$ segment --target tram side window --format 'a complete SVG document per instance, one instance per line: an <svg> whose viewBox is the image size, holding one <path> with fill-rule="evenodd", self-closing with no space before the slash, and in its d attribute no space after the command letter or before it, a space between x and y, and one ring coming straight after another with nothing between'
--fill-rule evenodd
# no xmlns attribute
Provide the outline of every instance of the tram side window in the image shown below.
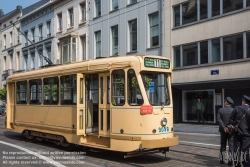
<svg viewBox="0 0 250 167"><path fill-rule="evenodd" d="M142 96L141 91L139 87L137 78L136 77L135 73L133 69L129 69L131 70L128 70L128 82L127 80L128 84L128 103L131 105L136 105L134 106L141 105L144 103Z"/></svg>
<svg viewBox="0 0 250 167"><path fill-rule="evenodd" d="M125 78L125 72L122 70L114 70L112 73L112 104L115 106L121 106L125 104L125 84L124 86Z"/></svg>
<svg viewBox="0 0 250 167"><path fill-rule="evenodd" d="M65 76L61 76L61 94L60 92L61 98L61 104L76 104L76 75L69 75Z"/></svg>
<svg viewBox="0 0 250 167"><path fill-rule="evenodd" d="M58 80L59 82L58 77L53 77L49 78L45 78L44 81L44 88L43 86L44 92L44 104L58 104L58 84L59 86L58 82Z"/></svg>
<svg viewBox="0 0 250 167"><path fill-rule="evenodd" d="M27 81L19 81L21 82L17 82L16 85L16 104L27 104Z"/></svg>
<svg viewBox="0 0 250 167"><path fill-rule="evenodd" d="M31 80L29 81L30 91L30 104L41 104L42 94L42 81L41 79L37 79L35 80Z"/></svg>

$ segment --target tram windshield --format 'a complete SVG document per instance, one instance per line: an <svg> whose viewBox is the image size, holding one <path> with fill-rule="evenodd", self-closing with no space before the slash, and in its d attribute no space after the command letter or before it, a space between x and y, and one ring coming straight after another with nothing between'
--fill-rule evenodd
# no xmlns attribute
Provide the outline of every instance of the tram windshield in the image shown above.
<svg viewBox="0 0 250 167"><path fill-rule="evenodd" d="M168 80L166 74L154 72L141 72L141 74L143 82L146 92L148 99L150 104L154 106L164 105L168 105L170 104L170 100L168 84Z"/></svg>

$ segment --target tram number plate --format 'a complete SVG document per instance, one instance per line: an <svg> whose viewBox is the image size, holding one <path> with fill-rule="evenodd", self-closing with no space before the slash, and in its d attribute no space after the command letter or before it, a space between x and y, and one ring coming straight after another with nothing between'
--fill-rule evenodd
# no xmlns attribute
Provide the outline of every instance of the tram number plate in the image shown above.
<svg viewBox="0 0 250 167"><path fill-rule="evenodd" d="M168 132L169 130L169 128L167 127L159 127L158 130L160 133Z"/></svg>

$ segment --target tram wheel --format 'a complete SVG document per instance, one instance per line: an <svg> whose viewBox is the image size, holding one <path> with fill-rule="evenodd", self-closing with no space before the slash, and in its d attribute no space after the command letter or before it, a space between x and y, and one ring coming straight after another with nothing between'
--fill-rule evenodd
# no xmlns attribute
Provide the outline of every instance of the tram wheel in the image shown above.
<svg viewBox="0 0 250 167"><path fill-rule="evenodd" d="M60 142L61 146L62 146L68 150L69 150L69 151L74 149L76 146L74 144L68 143L64 137L63 136L60 140Z"/></svg>
<svg viewBox="0 0 250 167"><path fill-rule="evenodd" d="M24 131L24 137L25 135L26 139L30 140L34 140L35 139L34 136L31 136L29 131L27 130Z"/></svg>

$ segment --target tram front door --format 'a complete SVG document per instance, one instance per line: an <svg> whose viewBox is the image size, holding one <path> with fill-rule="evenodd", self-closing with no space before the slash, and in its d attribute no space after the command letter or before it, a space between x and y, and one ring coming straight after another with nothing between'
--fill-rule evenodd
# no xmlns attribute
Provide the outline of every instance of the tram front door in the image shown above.
<svg viewBox="0 0 250 167"><path fill-rule="evenodd" d="M99 127L98 125L99 132L99 136L104 136L108 137L110 134L110 74L108 73L100 73L99 76L99 89L98 87L99 93L99 100L98 98L99 104L99 114L98 112L99 118L98 117Z"/></svg>

